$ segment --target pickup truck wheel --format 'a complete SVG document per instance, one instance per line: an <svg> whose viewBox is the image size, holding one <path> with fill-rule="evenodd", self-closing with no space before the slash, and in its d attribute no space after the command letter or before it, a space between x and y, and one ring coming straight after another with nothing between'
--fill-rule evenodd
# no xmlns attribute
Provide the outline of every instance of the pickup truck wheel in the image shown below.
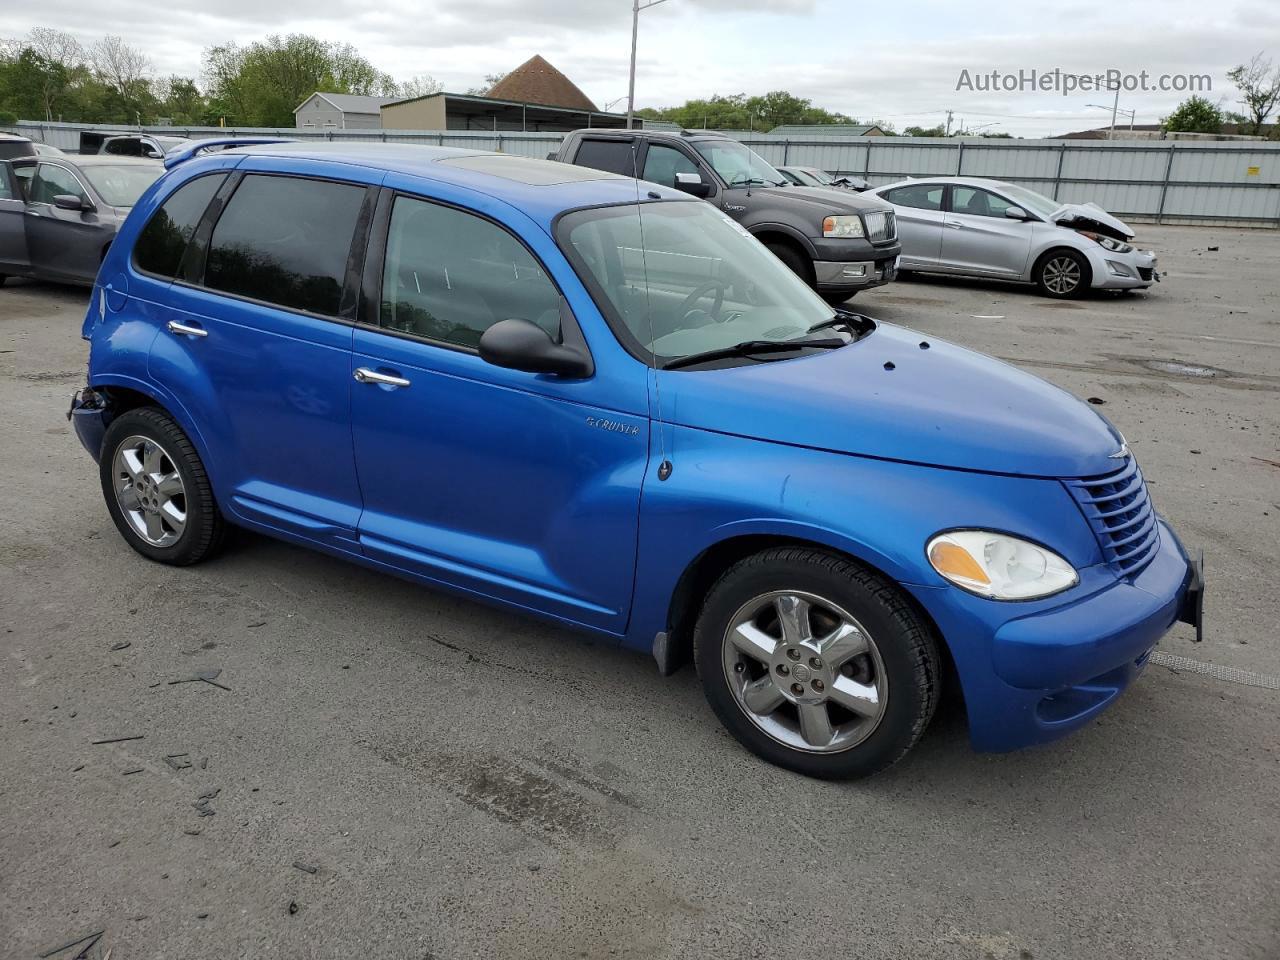
<svg viewBox="0 0 1280 960"><path fill-rule="evenodd" d="M112 422L105 435L100 465L100 478L108 510L120 534L133 549L149 559L181 567L199 562L218 548L225 534L226 523L217 507L205 469L188 437L166 413L152 406L127 411Z"/></svg>
<svg viewBox="0 0 1280 960"><path fill-rule="evenodd" d="M828 304L832 306L839 306L855 296L856 290L849 292L844 292L834 293L830 292L824 293L819 293L819 296Z"/></svg>
<svg viewBox="0 0 1280 960"><path fill-rule="evenodd" d="M1091 271L1087 260L1081 253L1065 248L1050 251L1041 257L1037 264L1033 275L1040 291L1047 296L1060 299L1079 298L1088 288L1091 281Z"/></svg>
<svg viewBox="0 0 1280 960"><path fill-rule="evenodd" d="M846 559L812 549L772 548L732 566L711 589L695 628L694 654L706 697L724 726L748 749L772 763L816 778L845 779L869 776L900 760L920 738L934 713L939 691L939 658L931 629L892 583Z"/></svg>
<svg viewBox="0 0 1280 960"><path fill-rule="evenodd" d="M794 247L786 243L774 242L765 244L766 248L772 253L807 284L811 287L815 287L815 279L810 262Z"/></svg>

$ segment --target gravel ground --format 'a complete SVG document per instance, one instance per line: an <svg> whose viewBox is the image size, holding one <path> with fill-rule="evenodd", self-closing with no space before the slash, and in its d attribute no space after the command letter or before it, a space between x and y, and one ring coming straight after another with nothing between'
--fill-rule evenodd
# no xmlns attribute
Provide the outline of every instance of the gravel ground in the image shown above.
<svg viewBox="0 0 1280 960"><path fill-rule="evenodd" d="M243 535L213 563L181 571L147 563L123 545L104 511L94 469L62 417L85 363L83 291L13 282L0 291L0 651L0 957L30 957L96 930L115 960L154 957L612 958L821 956L871 958L1274 958L1280 955L1280 693L1264 684L1280 673L1275 548L1280 527L1280 232L1142 226L1169 276L1148 294L1055 303L1013 286L928 280L895 283L855 299L862 311L1001 356L1103 405L1141 460L1157 503L1192 548L1204 547L1209 577L1206 642L1178 626L1161 651L1246 672L1256 686L1156 664L1099 722L1058 744L1004 756L972 754L955 706L939 717L914 755L882 777L857 784L816 783L757 762L717 727L690 670L663 681L649 659L256 536ZM169 683L217 669L216 682Z"/></svg>

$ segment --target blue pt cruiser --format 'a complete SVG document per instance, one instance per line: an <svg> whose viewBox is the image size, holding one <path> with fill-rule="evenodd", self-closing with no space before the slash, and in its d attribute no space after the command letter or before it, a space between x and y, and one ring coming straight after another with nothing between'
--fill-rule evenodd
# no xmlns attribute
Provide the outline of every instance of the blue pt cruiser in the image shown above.
<svg viewBox="0 0 1280 960"><path fill-rule="evenodd" d="M1154 644L1179 619L1199 624L1201 574L1151 505L1141 472L1118 433L1091 408L1045 382L986 356L827 305L743 229L708 204L671 189L582 167L487 153L393 145L199 142L166 159L168 171L135 207L101 267L82 334L91 342L88 384L72 404L78 436L98 462L107 509L127 544L154 561L185 566L207 557L235 524L429 584L539 615L653 654L666 673L693 659L714 712L741 743L767 760L816 777L863 777L902 758L927 728L944 682L960 684L975 747L1000 751L1049 740L1090 721L1139 674Z"/></svg>

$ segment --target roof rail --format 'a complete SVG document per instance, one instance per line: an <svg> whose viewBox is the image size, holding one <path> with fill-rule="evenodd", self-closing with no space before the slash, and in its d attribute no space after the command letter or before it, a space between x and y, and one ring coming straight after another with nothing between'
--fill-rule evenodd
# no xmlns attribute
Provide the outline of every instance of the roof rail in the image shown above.
<svg viewBox="0 0 1280 960"><path fill-rule="evenodd" d="M238 146L263 145L280 143L299 142L294 138L266 137L217 137L195 140L189 144L171 151L165 155L163 162L166 169L171 169L197 156L201 153L214 148L230 148Z"/></svg>

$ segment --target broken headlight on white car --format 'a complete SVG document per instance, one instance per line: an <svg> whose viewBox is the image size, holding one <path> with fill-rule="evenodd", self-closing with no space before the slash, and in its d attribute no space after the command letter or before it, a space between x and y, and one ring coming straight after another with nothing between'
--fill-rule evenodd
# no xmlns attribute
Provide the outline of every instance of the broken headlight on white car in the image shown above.
<svg viewBox="0 0 1280 960"><path fill-rule="evenodd" d="M1118 253L1130 253L1135 249L1129 244L1105 235L1090 231L1081 230L1076 231L1100 244L1104 249Z"/></svg>

